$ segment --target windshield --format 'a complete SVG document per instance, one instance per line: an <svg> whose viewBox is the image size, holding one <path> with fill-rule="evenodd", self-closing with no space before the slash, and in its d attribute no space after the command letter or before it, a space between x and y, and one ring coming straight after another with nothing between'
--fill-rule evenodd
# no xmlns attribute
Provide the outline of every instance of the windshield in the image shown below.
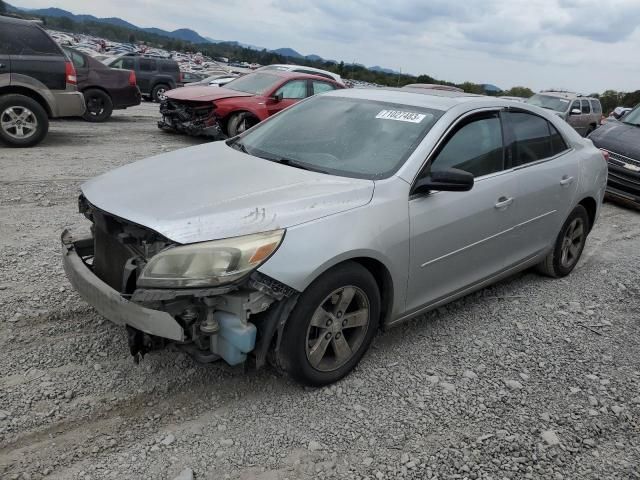
<svg viewBox="0 0 640 480"><path fill-rule="evenodd" d="M225 85L226 88L242 92L250 93L256 95L261 95L273 88L276 84L280 82L281 78L277 76L266 73L252 73L234 80Z"/></svg>
<svg viewBox="0 0 640 480"><path fill-rule="evenodd" d="M567 110L570 100L546 95L537 94L526 100L526 104L527 103L544 108L560 112L564 112Z"/></svg>
<svg viewBox="0 0 640 480"><path fill-rule="evenodd" d="M622 119L623 123L629 124L631 125L640 126L640 106L639 106L635 108L630 112Z"/></svg>
<svg viewBox="0 0 640 480"><path fill-rule="evenodd" d="M323 95L301 102L268 121L255 127L238 141L246 152L252 155L301 167L348 177L375 179L386 178L397 170L406 160L443 112L419 107L366 100Z"/></svg>

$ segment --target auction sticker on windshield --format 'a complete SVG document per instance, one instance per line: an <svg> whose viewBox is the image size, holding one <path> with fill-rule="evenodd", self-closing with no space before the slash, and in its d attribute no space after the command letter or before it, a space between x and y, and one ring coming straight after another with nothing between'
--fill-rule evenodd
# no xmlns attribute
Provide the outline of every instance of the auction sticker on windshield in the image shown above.
<svg viewBox="0 0 640 480"><path fill-rule="evenodd" d="M383 110L376 115L376 119L385 119L415 123L420 123L426 116L425 114L421 114L413 112L402 111L388 110Z"/></svg>

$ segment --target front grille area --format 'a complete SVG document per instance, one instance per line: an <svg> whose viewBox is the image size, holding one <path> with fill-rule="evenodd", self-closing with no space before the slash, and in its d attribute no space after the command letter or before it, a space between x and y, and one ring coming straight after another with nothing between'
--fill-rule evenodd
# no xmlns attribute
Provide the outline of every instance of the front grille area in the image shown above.
<svg viewBox="0 0 640 480"><path fill-rule="evenodd" d="M624 166L624 164L629 164L634 165L640 167L640 160L637 160L612 151L606 150L609 154L610 162L620 166Z"/></svg>
<svg viewBox="0 0 640 480"><path fill-rule="evenodd" d="M123 294L132 294L136 287L136 281L147 260L172 243L152 230L131 223L90 206L88 216L93 222L94 249L93 270L98 277L114 289Z"/></svg>

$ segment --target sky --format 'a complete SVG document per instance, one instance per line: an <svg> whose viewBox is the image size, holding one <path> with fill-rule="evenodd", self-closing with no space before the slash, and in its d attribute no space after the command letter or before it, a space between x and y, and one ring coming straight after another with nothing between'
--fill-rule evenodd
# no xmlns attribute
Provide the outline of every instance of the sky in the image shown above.
<svg viewBox="0 0 640 480"><path fill-rule="evenodd" d="M465 81L494 84L504 89L519 85L537 90L550 88L571 90L586 94L605 90L634 91L640 89L640 0L267 0L177 0L8 0L11 5L28 8L60 7L77 14L84 13L103 17L116 16L142 27L157 27L170 30L189 27L204 36L222 40L234 40L270 49L290 47L306 55L317 54L324 58L381 66L413 74L424 73L439 79L459 83Z"/></svg>

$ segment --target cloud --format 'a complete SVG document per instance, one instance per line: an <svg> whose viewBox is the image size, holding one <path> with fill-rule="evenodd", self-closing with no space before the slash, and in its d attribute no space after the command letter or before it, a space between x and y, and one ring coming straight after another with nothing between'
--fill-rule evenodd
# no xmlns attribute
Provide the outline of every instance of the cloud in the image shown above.
<svg viewBox="0 0 640 480"><path fill-rule="evenodd" d="M469 0L462 2L451 0L321 0L245 0L241 3L221 0L167 2L163 0L103 0L99 3L80 0L28 0L28 7L57 7L70 9L76 13L90 13L100 16L119 16L136 24L171 29L187 27L213 38L235 40L268 48L290 47L305 54L314 53L324 57L373 65L380 65L416 74L425 73L438 78L459 82L467 80L497 84L506 88L518 83L537 88L561 85L575 90L594 91L606 89L635 90L639 66L628 60L635 58L640 35L640 0Z"/></svg>

